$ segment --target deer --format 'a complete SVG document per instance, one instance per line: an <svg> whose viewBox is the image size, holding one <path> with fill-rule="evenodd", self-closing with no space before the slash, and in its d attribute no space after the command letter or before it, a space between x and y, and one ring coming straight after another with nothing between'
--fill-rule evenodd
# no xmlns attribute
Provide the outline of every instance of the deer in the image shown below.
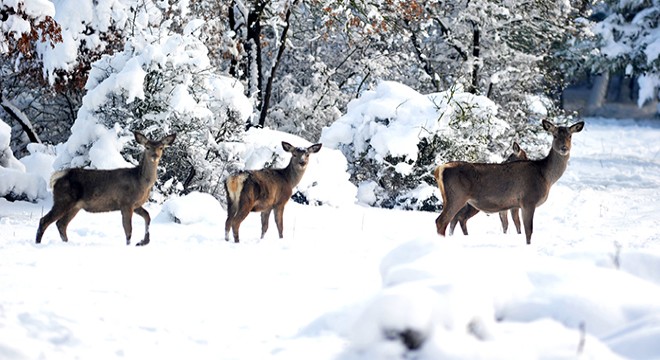
<svg viewBox="0 0 660 360"><path fill-rule="evenodd" d="M547 200L550 188L563 174L567 167L570 155L572 134L579 132L584 128L584 122L578 122L568 127L558 126L547 120L542 120L542 128L553 136L552 146L547 157L537 160L523 160L500 164L459 162L450 162L436 167L434 174L443 199L443 210L436 220L436 227L439 235L445 236L447 225L467 203L480 211L491 213L517 208L521 208L527 245L531 244L531 238L533 231L533 221L535 210Z"/></svg>
<svg viewBox="0 0 660 360"><path fill-rule="evenodd" d="M142 134L135 130L134 135L136 142L144 147L140 162L136 167L106 170L94 169L72 168L55 172L51 177L50 183L53 190L53 207L47 214L40 219L36 237L36 244L41 243L43 234L49 225L55 221L62 241L68 242L67 229L69 223L81 209L93 213L120 211L122 216L122 223L126 238L126 245L130 245L132 233L132 216L134 212L145 220L145 238L135 245L144 246L150 242L149 227L151 219L149 213L141 206L148 200L150 192L157 178L157 168L165 148L171 145L176 137L176 133L168 135L157 141L150 140Z"/></svg>
<svg viewBox="0 0 660 360"><path fill-rule="evenodd" d="M467 224L467 220L476 215L480 211L469 204L466 204L453 218L450 223L449 233L452 235L458 222L464 235L468 235ZM504 162L505 163L521 160L527 160L528 158L526 152L520 147L518 143L514 141L512 146L513 152ZM521 227L518 208L513 208L509 210L518 234L521 234ZM508 220L507 211L499 211L499 215L504 233L506 234L508 229Z"/></svg>
<svg viewBox="0 0 660 360"><path fill-rule="evenodd" d="M291 153L291 159L286 167L275 169L271 168L243 171L229 176L225 182L225 187L227 203L227 219L225 225L225 240L229 242L229 231L232 230L234 242L239 244L239 229L241 224L250 212L261 212L261 238L262 240L268 228L270 214L274 211L274 217L280 238L283 238L283 212L285 206L292 195L294 187L300 182L308 164L310 154L319 152L323 144L315 144L307 148L295 147L284 141L280 144L286 152Z"/></svg>

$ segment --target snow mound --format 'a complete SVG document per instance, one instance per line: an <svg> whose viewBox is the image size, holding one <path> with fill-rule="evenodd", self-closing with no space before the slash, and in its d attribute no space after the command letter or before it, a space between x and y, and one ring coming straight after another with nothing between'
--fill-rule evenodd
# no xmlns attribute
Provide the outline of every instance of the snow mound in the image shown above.
<svg viewBox="0 0 660 360"><path fill-rule="evenodd" d="M49 166L53 161L47 156L34 166L36 172L29 171L24 163L15 158L10 147L11 135L11 128L4 121L0 120L0 197L5 197L11 200L24 200L33 201L46 198L48 193L45 179L40 176L43 172L39 170ZM39 157L39 154L33 154L26 158L27 164L31 165L35 157ZM34 150L34 146L28 148ZM34 167L30 166L30 171Z"/></svg>
<svg viewBox="0 0 660 360"><path fill-rule="evenodd" d="M356 322L352 342L354 349L362 354L399 357L411 350L419 351L418 359L453 358L461 359L482 358L505 359L520 358L572 359L581 354L587 358L616 359L619 354L636 359L643 355L635 349L643 349L645 357L660 347L654 342L660 330L660 288L627 272L569 259L571 254L561 257L546 257L524 249L498 249L495 255L491 249L468 249L427 240L416 240L402 245L392 251L382 260L381 273L384 289L365 308L363 315Z"/></svg>
<svg viewBox="0 0 660 360"><path fill-rule="evenodd" d="M179 197L171 198L164 203L161 211L154 220L156 222L173 222L185 225L192 225L201 223L215 225L220 224L223 217L222 215L224 211L218 201L210 194L198 192L190 192L192 193Z"/></svg>

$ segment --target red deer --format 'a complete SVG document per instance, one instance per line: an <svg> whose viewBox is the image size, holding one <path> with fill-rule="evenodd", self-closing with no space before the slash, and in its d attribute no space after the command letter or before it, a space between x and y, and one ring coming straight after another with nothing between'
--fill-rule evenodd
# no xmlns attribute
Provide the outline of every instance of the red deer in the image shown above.
<svg viewBox="0 0 660 360"><path fill-rule="evenodd" d="M449 233L453 234L455 228L458 222L464 235L468 235L466 221L478 213L480 212L468 203L454 217L450 223ZM522 150L517 142L513 142L513 153L503 162L506 163L521 160L528 160L527 155L524 150ZM518 234L521 234L521 226L519 216L519 208L511 208L510 212ZM504 233L506 233L508 229L508 220L507 211L499 211L499 215Z"/></svg>
<svg viewBox="0 0 660 360"><path fill-rule="evenodd" d="M559 179L566 169L570 154L572 134L581 131L585 122L579 122L569 127L557 126L543 119L542 127L553 135L552 147L548 155L541 160L524 160L501 164L493 164L458 162L451 162L437 167L434 172L443 200L443 210L436 220L437 232L443 236L450 221L467 203L479 210L492 213L515 208L521 208L527 244L531 244L531 237L533 230L533 218L535 209L546 201L551 186Z"/></svg>
<svg viewBox="0 0 660 360"><path fill-rule="evenodd" d="M81 209L94 213L114 211L121 211L123 226L126 238L126 244L129 245L132 233L132 216L134 212L142 217L145 222L145 235L143 240L136 244L138 247L150 243L149 232L150 216L142 206L149 197L150 191L157 178L157 166L163 154L163 150L175 140L176 134L169 135L158 141L151 141L139 132L134 132L136 142L146 147L138 167L107 170L72 168L54 173L51 178L51 185L53 189L53 207L45 216L41 218L36 236L36 243L39 244L47 227L55 221L62 241L67 242L68 238L66 232L67 226Z"/></svg>
<svg viewBox="0 0 660 360"><path fill-rule="evenodd" d="M279 237L283 238L283 213L284 207L292 195L293 189L300 181L306 169L310 153L317 153L321 148L322 144L316 144L306 148L297 148L286 142L282 142L283 149L292 154L291 160L286 168L280 169L266 169L245 171L229 176L225 183L225 188L227 196L227 218L225 228L225 239L229 242L229 232L232 228L235 243L239 243L239 229L240 225L250 212L261 212L262 233L260 238L263 238L267 230L270 213L274 210L274 217L279 233Z"/></svg>

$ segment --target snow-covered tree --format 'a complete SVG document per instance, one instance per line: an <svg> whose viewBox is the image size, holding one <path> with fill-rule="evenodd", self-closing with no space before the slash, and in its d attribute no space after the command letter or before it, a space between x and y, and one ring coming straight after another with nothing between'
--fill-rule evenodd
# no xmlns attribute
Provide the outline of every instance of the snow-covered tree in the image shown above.
<svg viewBox="0 0 660 360"><path fill-rule="evenodd" d="M500 106L499 115L512 125L500 139L493 139L492 151L501 151L515 137L521 137L528 147L538 146L537 120L542 117L560 114L556 105L547 95L557 95L558 89L554 58L579 25L574 19L583 11L568 1L560 2L546 0L501 2L489 0L453 1L423 0L398 0L385 2L365 0L347 2L322 2L325 12L324 21L338 31L347 31L348 41L370 46L366 57L374 68L381 62L388 70L379 72L387 79L400 81L420 91L427 92L443 91L459 86L471 93L487 96ZM394 59L398 65L387 62ZM539 99L544 106L538 107Z"/></svg>
<svg viewBox="0 0 660 360"><path fill-rule="evenodd" d="M223 173L231 169L232 153L220 143L239 140L245 123L253 110L244 95L242 86L234 79L218 75L211 71L206 46L195 36L200 22L191 22L184 27L183 34L170 33L162 28L159 35L144 34L129 39L121 52L104 56L94 64L87 85L88 91L85 96L70 138L59 150L56 167L89 166L100 168L112 168L127 165L119 154L122 150L129 159L137 160L138 147L124 147L134 129L156 138L174 132L178 134L175 144L165 152L162 163L168 171L158 179L157 188L174 192L198 190L214 194L220 192Z"/></svg>
<svg viewBox="0 0 660 360"><path fill-rule="evenodd" d="M56 43L62 41L61 33L61 29L54 19L55 12L55 8L52 2L36 0L19 0L15 1L1 1L0 6L0 52L3 56L20 54L27 58L35 56L35 43L39 41L47 44L52 47Z"/></svg>
<svg viewBox="0 0 660 360"><path fill-rule="evenodd" d="M348 159L352 181L359 186L359 199L370 205L435 211L439 208L440 198L432 171L439 163L456 160L473 161L500 161L501 157L493 156L488 149L490 138L506 131L508 125L497 116L498 106L486 97L468 93L460 89L424 95L402 84L394 82L382 82L372 91L367 91L360 97L349 104L347 113L323 131L321 141L331 147L340 149Z"/></svg>
<svg viewBox="0 0 660 360"><path fill-rule="evenodd" d="M605 17L602 21L595 23L592 29L597 38L598 46L595 70L611 70L617 72L623 72L627 75L637 77L639 86L638 105L642 106L646 101L658 98L658 87L660 87L660 19L660 2L656 0L648 1L622 0L608 0L599 4Z"/></svg>
<svg viewBox="0 0 660 360"><path fill-rule="evenodd" d="M38 14L37 9L43 9L44 15L33 15L33 29L18 40L18 49L25 49L13 56L4 53L0 61L1 90L4 101L10 103L30 120L36 134L48 142L54 143L65 141L68 136L85 91L84 87L93 62L97 60L104 54L110 54L122 48L125 39L149 26L164 21L161 8L148 0L85 1L65 0L53 2L42 0L3 1L3 16L9 13L8 22L3 22L3 28L21 21L11 18L27 14ZM26 142L34 142L34 137L24 138L18 137L15 148L25 149ZM15 9L5 7L7 3L15 3Z"/></svg>

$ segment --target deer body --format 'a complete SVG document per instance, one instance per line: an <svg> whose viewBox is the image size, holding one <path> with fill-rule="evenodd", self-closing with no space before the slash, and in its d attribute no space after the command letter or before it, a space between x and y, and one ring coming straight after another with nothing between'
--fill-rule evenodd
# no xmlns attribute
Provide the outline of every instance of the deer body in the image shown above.
<svg viewBox="0 0 660 360"><path fill-rule="evenodd" d="M466 221L478 213L480 211L468 203L454 217L451 221L449 230L450 234L453 234L456 224L460 222L461 229L464 235L468 235L467 226ZM525 151L521 149L518 143L514 141L513 146L514 152L503 162L505 163L528 159ZM518 208L511 208L510 212L518 234L521 234L521 227ZM508 223L507 210L499 211L499 215L504 233L506 233L508 228Z"/></svg>
<svg viewBox="0 0 660 360"><path fill-rule="evenodd" d="M263 238L268 228L269 215L274 209L274 215L280 238L283 238L283 211L286 204L291 197L295 186L300 182L308 164L309 154L318 152L322 145L318 143L307 148L296 148L286 142L281 142L284 150L293 154L287 168L277 169L265 169L241 172L230 176L225 182L225 188L227 195L227 218L225 226L225 239L229 242L229 231L232 230L235 243L239 243L239 231L240 225L250 212L261 212L262 231L261 238Z"/></svg>
<svg viewBox="0 0 660 360"><path fill-rule="evenodd" d="M56 221L60 236L63 241L68 241L66 230L69 223L81 209L94 213L114 211L121 211L123 228L125 232L127 245L129 246L132 232L132 216L134 212L143 217L145 224L145 237L137 246L149 244L149 231L150 217L148 213L142 206L148 199L151 189L157 178L157 167L165 147L170 145L175 140L176 134L169 135L158 141L150 141L142 134L135 132L136 141L145 147L145 151L138 166L133 168L124 168L109 170L83 169L69 169L56 172L51 178L51 185L53 189L53 208L40 221L36 237L36 243L40 243L44 232L49 225Z"/></svg>
<svg viewBox="0 0 660 360"><path fill-rule="evenodd" d="M444 237L447 226L453 217L467 204L479 210L492 213L517 208L521 208L527 244L531 244L531 237L533 230L533 218L535 209L546 201L551 187L561 176L566 169L570 153L572 134L583 129L585 123L579 122L569 127L557 126L544 120L542 126L553 135L553 143L548 156L539 160L523 160L500 164L452 162L436 167L434 174L443 198L443 210L436 220L437 232Z"/></svg>

